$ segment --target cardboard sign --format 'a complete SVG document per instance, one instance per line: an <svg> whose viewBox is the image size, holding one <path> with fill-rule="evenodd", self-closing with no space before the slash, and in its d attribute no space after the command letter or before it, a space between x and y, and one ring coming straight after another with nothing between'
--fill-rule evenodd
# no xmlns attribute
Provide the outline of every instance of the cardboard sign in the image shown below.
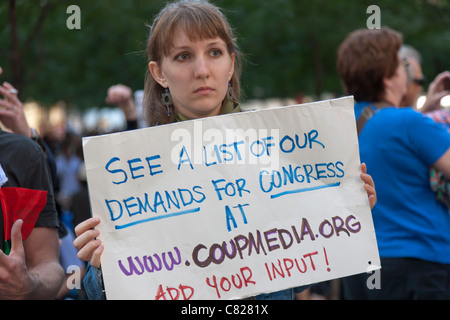
<svg viewBox="0 0 450 320"><path fill-rule="evenodd" d="M236 299L351 275L379 268L380 263L369 203L360 175L359 151L352 97L307 104L221 116L83 139L87 174L93 215L103 219L98 228L105 248L101 261L107 299Z"/></svg>

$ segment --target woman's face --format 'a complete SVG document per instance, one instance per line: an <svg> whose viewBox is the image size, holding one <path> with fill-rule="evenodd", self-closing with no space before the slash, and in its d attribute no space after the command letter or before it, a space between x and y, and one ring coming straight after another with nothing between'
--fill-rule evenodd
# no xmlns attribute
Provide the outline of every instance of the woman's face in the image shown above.
<svg viewBox="0 0 450 320"><path fill-rule="evenodd" d="M172 97L173 104L177 111L187 118L196 119L211 116L218 115L220 111L222 103L226 95L228 88L228 84L232 77L234 69L234 54L229 55L226 44L221 38L208 39L200 40L195 42L190 40L182 29L177 29L174 34L172 46L167 56L164 56L160 65L153 61L149 65L150 70L155 80L162 86L170 90Z"/></svg>
<svg viewBox="0 0 450 320"><path fill-rule="evenodd" d="M400 55L397 56L398 62L398 66L393 76L389 78L384 77L383 82L385 91L384 95L384 99L388 102L395 106L399 106L400 103L403 97L406 93L407 87L407 79L405 65L403 60Z"/></svg>

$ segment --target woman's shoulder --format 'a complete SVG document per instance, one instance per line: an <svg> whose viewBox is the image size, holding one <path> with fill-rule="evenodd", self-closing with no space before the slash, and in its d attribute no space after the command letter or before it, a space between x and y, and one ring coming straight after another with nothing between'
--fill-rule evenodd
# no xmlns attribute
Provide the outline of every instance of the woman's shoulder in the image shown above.
<svg viewBox="0 0 450 320"><path fill-rule="evenodd" d="M428 121L427 118L423 114L416 110L410 107L388 107L390 108L385 108L380 110L388 116L394 117L398 119L400 118L404 120L405 121Z"/></svg>

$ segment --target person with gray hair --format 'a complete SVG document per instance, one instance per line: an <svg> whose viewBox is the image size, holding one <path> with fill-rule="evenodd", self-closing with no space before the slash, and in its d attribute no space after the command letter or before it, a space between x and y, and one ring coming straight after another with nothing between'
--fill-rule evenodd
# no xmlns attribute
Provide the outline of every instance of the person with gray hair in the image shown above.
<svg viewBox="0 0 450 320"><path fill-rule="evenodd" d="M421 64L421 55L417 50L412 47L407 45L403 45L400 50L400 54L402 58L407 60L408 62L405 67L407 78L407 90L401 101L400 106L405 107L411 107L416 108L418 96L422 93L425 82L425 78L422 71Z"/></svg>
<svg viewBox="0 0 450 320"><path fill-rule="evenodd" d="M417 100L419 96L423 91L426 79L421 66L422 62L421 54L414 48L408 45L403 45L400 50L399 53L402 58L407 61L405 67L407 79L407 90L400 103L400 107L412 107L417 109ZM450 93L450 91L445 87L444 83L446 79L450 79L450 72L444 71L436 76L434 80L430 84L427 91L426 100L423 106L417 110L424 114L441 109L441 105L440 102L442 98Z"/></svg>

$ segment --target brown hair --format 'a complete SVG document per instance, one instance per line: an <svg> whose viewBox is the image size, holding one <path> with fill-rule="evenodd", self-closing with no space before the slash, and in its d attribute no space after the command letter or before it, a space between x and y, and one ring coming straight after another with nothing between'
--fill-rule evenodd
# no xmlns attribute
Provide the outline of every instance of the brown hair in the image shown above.
<svg viewBox="0 0 450 320"><path fill-rule="evenodd" d="M229 55L235 53L235 67L231 82L233 88L235 102L239 101L240 93L240 85L239 81L240 71L240 53L231 28L220 9L207 1L201 0L180 0L166 5L156 17L151 28L146 51L149 62L154 61L160 65L164 56L168 54L176 28L181 27L192 41L207 39L220 38L226 43ZM149 70L147 70L144 93L143 108L145 110L147 119L150 126L175 122L176 116L176 110L171 109L171 115L168 116L167 108L161 103L161 96L165 89L154 80Z"/></svg>
<svg viewBox="0 0 450 320"><path fill-rule="evenodd" d="M343 82L347 94L352 94L356 101L379 101L384 94L384 89L383 78L389 78L394 75L399 64L398 59L398 53L402 43L402 34L388 28L381 29L361 29L350 33L342 43L338 49L337 68Z"/></svg>

